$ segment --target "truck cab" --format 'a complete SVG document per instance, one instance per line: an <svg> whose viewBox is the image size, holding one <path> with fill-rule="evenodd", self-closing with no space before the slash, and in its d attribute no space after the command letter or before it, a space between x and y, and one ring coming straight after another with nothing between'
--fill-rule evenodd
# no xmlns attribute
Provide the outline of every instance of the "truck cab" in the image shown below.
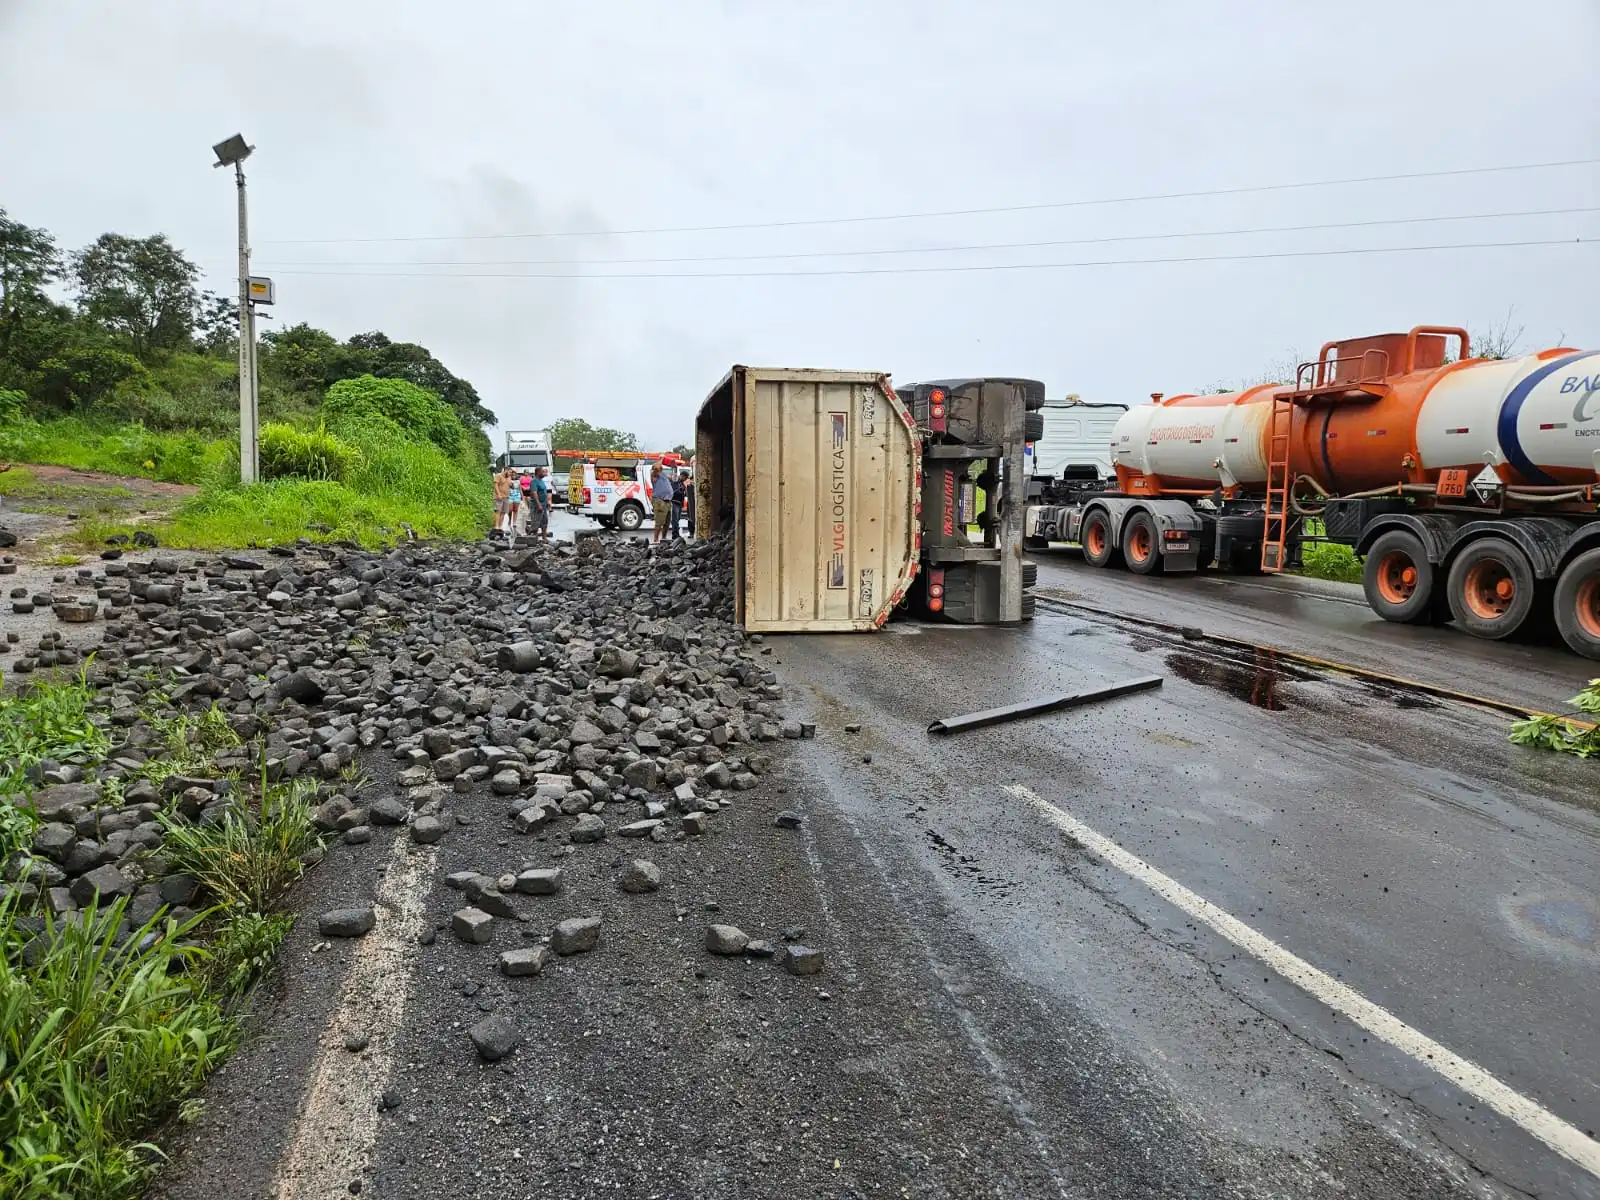
<svg viewBox="0 0 1600 1200"><path fill-rule="evenodd" d="M529 474L539 467L550 469L553 465L553 456L548 434L542 430L528 431L506 431L506 450L495 457L493 465L495 471L510 469Z"/></svg>

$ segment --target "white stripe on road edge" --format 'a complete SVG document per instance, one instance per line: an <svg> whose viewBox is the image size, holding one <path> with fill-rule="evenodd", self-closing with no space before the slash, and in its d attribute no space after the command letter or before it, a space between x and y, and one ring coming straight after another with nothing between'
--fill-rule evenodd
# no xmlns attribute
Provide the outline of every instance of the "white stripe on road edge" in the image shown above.
<svg viewBox="0 0 1600 1200"><path fill-rule="evenodd" d="M1441 1075L1474 1098L1510 1120L1555 1151L1595 1176L1600 1176L1600 1143L1479 1067L1401 1021L1385 1009L1280 946L1024 786L1008 785L1005 790L1033 806L1042 816L1112 866L1148 887L1163 899L1249 953L1324 1004Z"/></svg>
<svg viewBox="0 0 1600 1200"><path fill-rule="evenodd" d="M377 1138L380 1099L392 1076L395 1044L410 996L417 957L417 938L423 927L423 902L436 857L432 848L414 845L402 831L393 844L385 877L376 897L377 922L373 931L357 941L341 995L323 1030L313 1076L280 1163L272 1195L278 1200L329 1200L350 1195L350 1181L361 1178ZM365 1053L353 1054L343 1047L348 1033L361 1033L369 1039Z"/></svg>

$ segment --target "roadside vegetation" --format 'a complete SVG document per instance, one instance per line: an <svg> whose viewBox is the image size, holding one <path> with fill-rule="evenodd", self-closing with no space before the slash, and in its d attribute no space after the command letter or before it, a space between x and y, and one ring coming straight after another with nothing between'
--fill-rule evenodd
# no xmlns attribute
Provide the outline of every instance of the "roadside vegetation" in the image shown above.
<svg viewBox="0 0 1600 1200"><path fill-rule="evenodd" d="M1600 677L1589 681L1587 686L1567 702L1579 712L1592 717L1591 721L1561 716L1542 716L1515 722L1510 730L1510 739L1515 744L1569 754L1582 758L1600 757Z"/></svg>
<svg viewBox="0 0 1600 1200"><path fill-rule="evenodd" d="M87 247L65 254L47 230L17 222L0 209L0 463L48 464L194 486L200 492L168 511L133 513L57 495L28 495L26 478L0 490L34 512L91 508L69 536L72 549L91 550L138 522L170 546L210 549L292 541L349 539L371 547L411 536L475 537L491 519L486 425L494 420L470 382L453 375L425 347L369 331L344 340L302 323L260 335L262 484L246 489L239 485L237 315L233 300L198 290L199 270L163 236L102 235Z"/></svg>
<svg viewBox="0 0 1600 1200"><path fill-rule="evenodd" d="M199 883L190 908L161 911L136 924L126 899L56 915L20 885L37 822L26 800L44 767L97 777L112 746L108 712L102 710L86 670L74 676L40 677L15 694L0 694L0 861L7 867L0 890L0 1195L12 1200L130 1200L141 1193L162 1159L149 1134L167 1117L189 1111L184 1103L239 1042L242 1003L273 964L295 918L284 906L291 889L323 849L311 817L319 786L304 779L269 785L264 771L227 774L235 801L220 820L190 821L169 799L159 812L167 872L185 872ZM102 775L102 797L111 804L138 779L158 783L173 772L215 776L220 754L238 762L248 751L221 710L175 715L159 686L150 687L138 720L152 733L149 758L135 771Z"/></svg>

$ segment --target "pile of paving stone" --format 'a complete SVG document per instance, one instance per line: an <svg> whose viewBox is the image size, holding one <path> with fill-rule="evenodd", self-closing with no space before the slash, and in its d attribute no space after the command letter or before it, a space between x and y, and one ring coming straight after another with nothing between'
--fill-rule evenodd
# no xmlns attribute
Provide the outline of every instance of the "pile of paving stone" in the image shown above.
<svg viewBox="0 0 1600 1200"><path fill-rule="evenodd" d="M509 837L557 836L572 848L617 838L659 843L699 836L771 767L769 743L811 732L780 715L780 689L759 641L730 624L732 556L726 539L648 547L637 541L582 539L575 545L402 546L388 551L309 545L188 562L161 552L147 559L115 558L68 578L45 601L78 606L65 620L104 618L104 641L90 669L118 745L98 770L45 762L32 772L30 803L41 820L33 847L3 864L4 889L61 913L109 896L129 896L131 922L194 902L194 880L168 872L157 811L200 822L220 820L240 801L228 777L230 767L251 778L258 762L272 781L310 776L326 789L314 819L329 835L365 842L376 825L405 826L408 837L424 845L450 836L458 815L503 821ZM217 707L246 744L217 762L216 778L168 777L159 787L139 777L148 754L160 752L146 713L153 702L195 714ZM508 897L556 890L560 875L535 869L503 877L465 876L447 881L465 893L455 935L474 941L483 922L514 916ZM396 760L393 788L360 788L352 767L364 750ZM371 908L324 915L327 936L358 936L373 927ZM550 950L580 953L598 940L598 924L555 933ZM77 655L47 634L28 666L73 662ZM501 966L509 974L534 974L549 951L540 946ZM654 864L639 859L627 875L641 892L660 882Z"/></svg>

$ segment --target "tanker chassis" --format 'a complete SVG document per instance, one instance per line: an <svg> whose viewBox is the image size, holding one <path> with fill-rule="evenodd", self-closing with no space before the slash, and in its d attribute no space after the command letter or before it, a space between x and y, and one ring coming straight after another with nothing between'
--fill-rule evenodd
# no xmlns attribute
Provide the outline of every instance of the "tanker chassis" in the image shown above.
<svg viewBox="0 0 1600 1200"><path fill-rule="evenodd" d="M1242 573L1273 573L1299 566L1301 543L1320 522L1320 536L1364 555L1363 584L1368 603L1382 619L1404 623L1454 622L1474 636L1500 640L1549 621L1577 654L1600 661L1600 352L1558 348L1508 360L1473 359L1465 330L1424 325L1409 332L1327 343L1315 363L1302 364L1294 385L1265 385L1235 393L1160 397L1123 415L1113 435L1114 480L1075 477L1034 481L1024 523L1025 546L1036 550L1053 541L1077 542L1093 567L1123 565L1136 574L1192 572L1213 565Z"/></svg>

